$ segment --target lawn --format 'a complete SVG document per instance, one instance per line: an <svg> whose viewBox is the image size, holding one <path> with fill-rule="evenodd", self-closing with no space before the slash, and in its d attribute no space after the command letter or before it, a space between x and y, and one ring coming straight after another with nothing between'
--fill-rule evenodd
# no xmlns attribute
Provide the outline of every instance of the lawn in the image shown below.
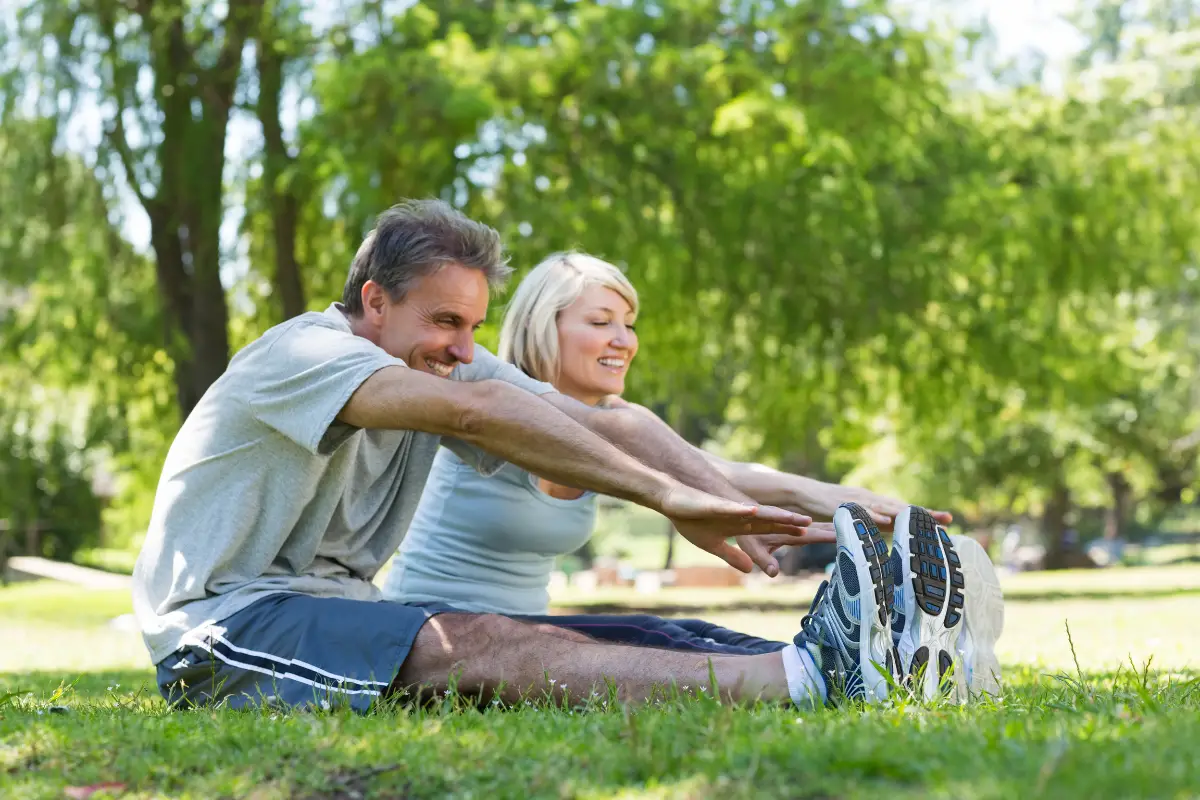
<svg viewBox="0 0 1200 800"><path fill-rule="evenodd" d="M656 707L568 709L534 707L481 713L449 704L429 712L381 711L372 715L205 712L168 713L155 693L138 636L109 624L130 607L123 593L70 591L53 584L31 584L0 590L0 698L0 774L0 798L63 797L68 788L115 782L124 786L103 797L714 797L1049 797L1200 797L1200 685L1197 668L1200 657L1200 569L1179 567L1016 577L1006 582L1007 618L1000 649L1008 686L1000 702L963 708L904 705L863 711L796 712L777 708L733 709L702 700L673 700ZM796 608L767 612L730 601L704 616L760 634L789 638L807 604L796 587ZM683 611L684 595L667 604Z"/></svg>

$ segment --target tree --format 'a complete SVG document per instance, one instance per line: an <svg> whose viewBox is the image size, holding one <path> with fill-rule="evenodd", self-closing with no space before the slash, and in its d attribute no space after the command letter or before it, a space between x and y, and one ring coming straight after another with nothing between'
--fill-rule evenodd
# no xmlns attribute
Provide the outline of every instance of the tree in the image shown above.
<svg viewBox="0 0 1200 800"><path fill-rule="evenodd" d="M152 494L158 465L154 463L178 425L169 359L162 345L152 266L120 236L121 219L111 216L109 190L78 156L55 153L55 127L49 120L7 120L0 134L0 242L0 341L6 343L0 361L0 382L6 390L0 404L8 444L0 446L0 471L7 468L0 519L48 524L59 530L43 542L59 558L95 535L91 515L100 511L87 478L98 463L123 470L122 483L142 488L141 496L113 511L118 516L140 514L147 489ZM119 526L128 534L145 521Z"/></svg>
<svg viewBox="0 0 1200 800"><path fill-rule="evenodd" d="M64 128L82 105L92 102L103 116L103 136L96 154L96 167L120 176L149 219L158 291L163 311L163 341L173 363L178 405L185 416L225 368L229 357L228 310L221 274L220 228L224 212L225 145L246 43L259 21L259 4L248 0L229 0L221 17L216 3L99 0L90 3L31 0L18 10L20 45L26 56L6 77L7 118L22 101L33 101L41 116Z"/></svg>
<svg viewBox="0 0 1200 800"><path fill-rule="evenodd" d="M269 4L261 17L255 49L258 80L257 116L263 133L263 188L270 210L275 267L273 278L284 319L296 316L306 311L305 288L296 254L299 214L305 187L303 177L284 139L281 117L285 66L298 60L302 40L296 29L302 27L298 19L298 9L281 4Z"/></svg>

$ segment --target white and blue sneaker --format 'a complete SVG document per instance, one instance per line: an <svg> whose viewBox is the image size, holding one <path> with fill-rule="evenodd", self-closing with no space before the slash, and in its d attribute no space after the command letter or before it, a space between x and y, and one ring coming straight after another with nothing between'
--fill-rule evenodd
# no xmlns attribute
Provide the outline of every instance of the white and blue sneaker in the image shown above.
<svg viewBox="0 0 1200 800"><path fill-rule="evenodd" d="M966 600L963 629L956 646L965 667L961 673L961 681L956 687L962 699L988 694L998 697L1001 689L1001 676L1000 665L995 653L995 646L1004 628L1004 611L1003 594L995 568L983 547L971 537L951 533L950 537L961 562L961 568L966 586Z"/></svg>
<svg viewBox="0 0 1200 800"><path fill-rule="evenodd" d="M891 600L895 585L887 548L870 516L858 504L846 503L837 508L833 519L837 541L837 554L831 579L822 584L793 642L810 654L825 683L827 700L832 702L837 695L874 704L888 697L889 684L896 674L897 663L890 630Z"/></svg>
<svg viewBox="0 0 1200 800"><path fill-rule="evenodd" d="M900 664L901 684L909 686L916 697L927 700L952 693L965 668L958 646L966 612L966 585L960 558L950 537L924 508L909 506L896 516L892 552L889 560L896 584L891 619L891 631Z"/></svg>

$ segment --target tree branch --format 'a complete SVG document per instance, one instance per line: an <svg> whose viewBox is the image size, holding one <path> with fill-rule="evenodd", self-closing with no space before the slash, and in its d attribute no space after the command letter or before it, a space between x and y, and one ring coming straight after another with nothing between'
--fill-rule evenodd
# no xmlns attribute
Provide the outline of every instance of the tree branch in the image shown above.
<svg viewBox="0 0 1200 800"><path fill-rule="evenodd" d="M295 256L300 197L295 174L285 177L285 173L294 162L287 150L280 120L280 100L282 92L284 57L276 47L278 30L266 12L257 37L257 56L259 83L259 95L256 111L264 135L263 184L269 201L275 244L275 266L274 283L282 304L284 319L296 316L306 309L300 266Z"/></svg>
<svg viewBox="0 0 1200 800"><path fill-rule="evenodd" d="M225 23L225 38L220 52L214 65L200 74L201 84L210 101L215 103L226 115L232 106L233 95L240 69L242 53L257 16L263 12L263 0L230 0Z"/></svg>
<svg viewBox="0 0 1200 800"><path fill-rule="evenodd" d="M144 209L149 213L155 200L142 192L142 182L138 174L136 159L128 142L123 119L127 107L126 98L129 86L121 77L122 71L118 62L117 49L118 45L111 6L101 3L98 9L98 16L103 31L108 39L108 46L104 55L112 71L113 83L113 96L117 107L114 119L104 126L105 138L116 152L121 163L128 183Z"/></svg>

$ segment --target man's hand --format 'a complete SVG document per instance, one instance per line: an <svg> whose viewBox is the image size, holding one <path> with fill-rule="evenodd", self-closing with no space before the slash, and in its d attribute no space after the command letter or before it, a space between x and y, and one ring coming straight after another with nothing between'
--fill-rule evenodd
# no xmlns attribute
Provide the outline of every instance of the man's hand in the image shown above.
<svg viewBox="0 0 1200 800"><path fill-rule="evenodd" d="M686 486L680 485L670 490L662 500L661 509L681 535L694 545L719 557L738 570L748 574L756 563L770 578L778 575L779 566L772 554L778 547L833 540L824 532L809 534L805 527L812 522L809 517L770 506L755 506L724 499ZM737 548L727 542L729 538L737 538Z"/></svg>

